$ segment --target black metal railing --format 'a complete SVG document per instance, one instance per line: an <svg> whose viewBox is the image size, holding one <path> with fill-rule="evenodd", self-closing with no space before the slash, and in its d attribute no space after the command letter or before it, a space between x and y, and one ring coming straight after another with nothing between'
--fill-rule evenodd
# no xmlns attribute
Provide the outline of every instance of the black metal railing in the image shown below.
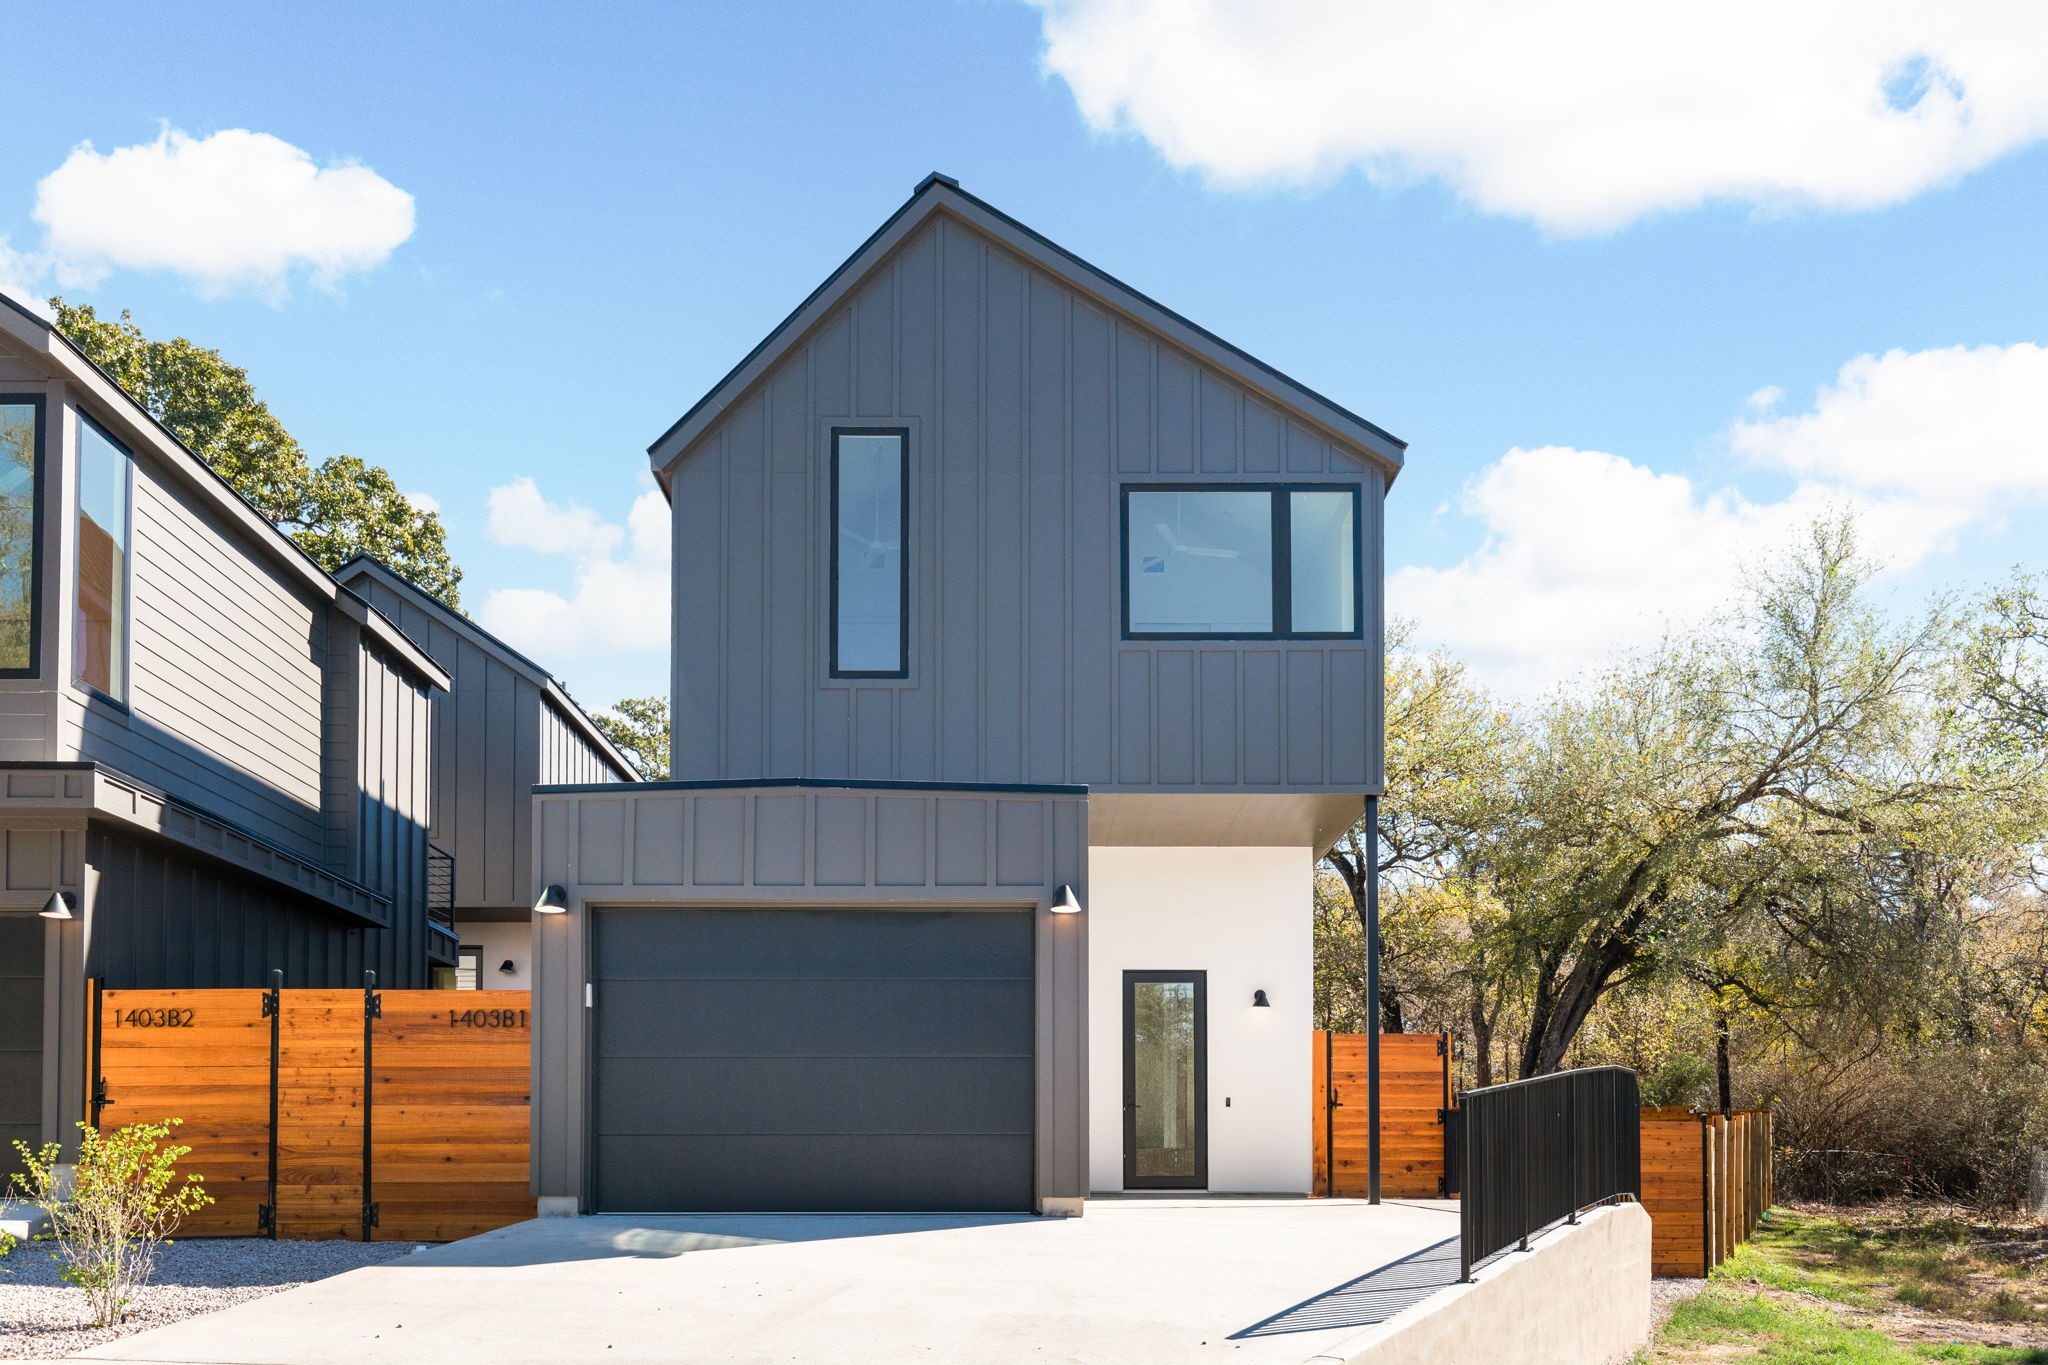
<svg viewBox="0 0 2048 1365"><path fill-rule="evenodd" d="M1463 1147L1460 1176L1461 1220L1461 1280L1469 1280L1475 1266L1510 1249L1528 1250L1530 1237L1559 1222L1575 1222L1580 1212L1604 1203L1640 1197L1640 1105L1636 1073L1620 1066L1568 1071L1469 1091L1463 1094Z"/></svg>
<svg viewBox="0 0 2048 1365"><path fill-rule="evenodd" d="M430 921L447 928L452 932L454 923L454 860L452 854L429 843L427 855L427 907Z"/></svg>

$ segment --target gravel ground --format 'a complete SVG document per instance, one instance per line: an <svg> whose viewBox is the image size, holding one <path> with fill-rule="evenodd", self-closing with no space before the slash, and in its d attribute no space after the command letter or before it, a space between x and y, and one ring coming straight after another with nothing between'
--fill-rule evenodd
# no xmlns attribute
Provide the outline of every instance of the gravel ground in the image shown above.
<svg viewBox="0 0 2048 1365"><path fill-rule="evenodd" d="M176 1242L160 1251L150 1284L138 1293L126 1321L113 1329L86 1328L84 1295L61 1281L47 1246L25 1243L0 1260L0 1358L58 1358L107 1341L365 1266L393 1260L417 1249L413 1243L296 1242L259 1239L207 1239Z"/></svg>
<svg viewBox="0 0 2048 1365"><path fill-rule="evenodd" d="M1653 1320L1656 1328L1660 1328L1679 1304L1701 1292L1708 1282L1703 1278L1656 1278L1651 1281Z"/></svg>

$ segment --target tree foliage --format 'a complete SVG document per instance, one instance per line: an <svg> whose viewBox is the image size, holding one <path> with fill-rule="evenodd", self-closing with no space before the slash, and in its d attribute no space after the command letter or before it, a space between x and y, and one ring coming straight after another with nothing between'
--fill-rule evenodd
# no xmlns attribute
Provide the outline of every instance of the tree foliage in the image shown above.
<svg viewBox="0 0 2048 1365"><path fill-rule="evenodd" d="M658 697L625 698L615 703L608 713L599 713L592 718L610 741L628 756L643 779L662 780L671 774L671 727L668 701Z"/></svg>
<svg viewBox="0 0 2048 1365"><path fill-rule="evenodd" d="M1382 1026L1455 1033L1468 1078L1480 1084L1596 1060L1633 1065L1657 1097L1714 1104L1824 1094L1845 1075L1924 1076L1936 1057L2037 1077L2048 1065L2048 597L2024 579L1968 608L1942 602L1915 614L1879 610L1850 522L1823 523L1752 582L1724 619L1526 707L1496 703L1454 661L1393 646L1387 676L1387 775L1377 868L1366 866L1364 829L1355 829L1330 852L1316 912L1318 1017L1333 1028L1364 1028L1361 908L1369 877L1379 877L1384 931ZM1954 1131L2048 1134L2048 1094L2031 1116L2001 1110ZM1886 1159L1897 1169L1966 1166L1922 1149ZM2005 1080L1975 1087L1986 1096L2027 1093Z"/></svg>
<svg viewBox="0 0 2048 1365"><path fill-rule="evenodd" d="M450 557L439 515L412 505L385 469L346 454L331 456L315 464L256 393L244 369L228 364L219 353L181 338L159 342L144 335L125 311L118 321L99 318L90 306L69 304L52 298L59 330L195 454L202 458L265 517L286 531L317 562L332 572L357 553L372 554L452 607L458 607L461 572Z"/></svg>

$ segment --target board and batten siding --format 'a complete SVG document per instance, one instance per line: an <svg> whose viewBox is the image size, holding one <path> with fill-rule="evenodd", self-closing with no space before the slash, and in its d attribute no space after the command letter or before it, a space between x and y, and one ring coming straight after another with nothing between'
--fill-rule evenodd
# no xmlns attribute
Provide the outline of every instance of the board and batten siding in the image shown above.
<svg viewBox="0 0 2048 1365"><path fill-rule="evenodd" d="M429 688L374 646L362 649L359 691L363 740L359 745L359 819L357 880L391 900L390 928L375 933L392 944L378 954L379 983L401 990L428 986L425 956L417 949L426 939L427 818L432 796L432 707Z"/></svg>
<svg viewBox="0 0 2048 1365"><path fill-rule="evenodd" d="M588 1198L585 1147L590 916L608 906L919 908L1034 908L1035 1182L1039 1198L1078 1198L1086 1194L1086 915L1052 915L1046 906L1057 885L1070 883L1087 902L1087 796L1077 790L1057 792L843 788L813 784L695 789L683 784L622 784L610 789L541 790L534 799L540 834L534 875L567 889L568 913L535 917L533 1157L537 1195Z"/></svg>
<svg viewBox="0 0 2048 1365"><path fill-rule="evenodd" d="M675 776L696 779L786 776L960 782L1080 783L1108 791L1378 790L1383 476L1375 464L957 220L941 216L915 234L686 452L673 471ZM1335 641L1122 641L1119 490L1126 481L1357 483L1363 489L1364 639ZM910 676L905 680L833 680L829 674L829 429L847 423L910 428Z"/></svg>
<svg viewBox="0 0 2048 1365"><path fill-rule="evenodd" d="M578 729L561 714L550 699L542 697L538 708L539 758L538 783L545 785L593 784L618 781L618 775Z"/></svg>
<svg viewBox="0 0 2048 1365"><path fill-rule="evenodd" d="M324 840L322 812L323 680L329 608L206 519L138 455L133 486L129 700L125 713L69 687L63 693L61 755L106 763L305 857L321 860ZM46 631L45 649L55 649L56 631Z"/></svg>
<svg viewBox="0 0 2048 1365"><path fill-rule="evenodd" d="M449 621L445 608L425 601L413 590L392 585L372 571L351 578L348 584L451 675L452 689L434 696L434 783L430 828L431 840L454 857L454 905L459 909L525 910L532 904L532 787L544 783L607 782L617 777L592 746L553 709L540 685Z"/></svg>

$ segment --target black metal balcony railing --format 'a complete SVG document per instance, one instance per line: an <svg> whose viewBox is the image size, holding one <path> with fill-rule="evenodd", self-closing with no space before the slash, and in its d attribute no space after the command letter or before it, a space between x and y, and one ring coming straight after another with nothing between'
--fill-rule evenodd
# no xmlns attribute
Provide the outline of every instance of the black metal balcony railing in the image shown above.
<svg viewBox="0 0 2048 1365"><path fill-rule="evenodd" d="M454 860L452 854L429 843L427 861L427 909L430 922L454 933Z"/></svg>
<svg viewBox="0 0 2048 1365"><path fill-rule="evenodd" d="M1464 1092L1461 1176L1461 1280L1469 1280L1474 1267L1503 1251L1528 1248L1530 1237L1559 1222L1576 1222L1578 1213L1606 1202L1640 1199L1640 1105L1636 1073L1620 1066L1568 1071Z"/></svg>

